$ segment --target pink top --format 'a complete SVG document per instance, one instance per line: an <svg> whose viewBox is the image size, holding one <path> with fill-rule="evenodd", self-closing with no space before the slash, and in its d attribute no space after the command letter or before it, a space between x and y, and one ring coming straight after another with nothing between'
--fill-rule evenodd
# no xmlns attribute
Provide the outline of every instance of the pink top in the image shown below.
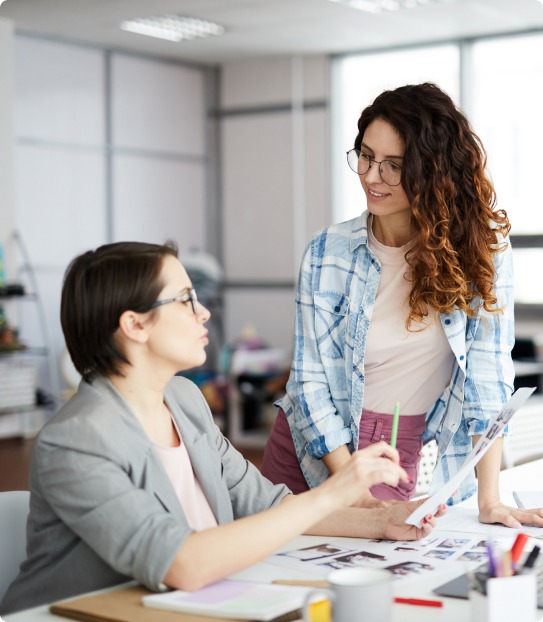
<svg viewBox="0 0 543 622"><path fill-rule="evenodd" d="M393 413L395 403L399 402L402 415L422 414L427 412L450 383L454 358L437 313L433 309L421 324L413 323L409 332L405 325L409 310L408 299L412 283L403 276L410 273L410 268L405 260L405 254L413 242L401 247L387 247L378 241L369 227L369 247L381 263L382 271L376 299L367 336L365 362L365 385L364 408L379 413ZM416 332L417 327L425 329Z"/></svg>
<svg viewBox="0 0 543 622"><path fill-rule="evenodd" d="M153 444L156 451L176 493L191 529L198 531L217 526L217 522L212 510L204 493L194 473L189 456L179 430L172 417L173 422L180 440L180 445L176 447L166 447Z"/></svg>

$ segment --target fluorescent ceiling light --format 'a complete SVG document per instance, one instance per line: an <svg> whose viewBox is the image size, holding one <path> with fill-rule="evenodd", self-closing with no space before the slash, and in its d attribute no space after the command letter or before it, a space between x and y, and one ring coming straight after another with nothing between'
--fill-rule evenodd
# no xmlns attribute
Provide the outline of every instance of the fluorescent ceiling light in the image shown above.
<svg viewBox="0 0 543 622"><path fill-rule="evenodd" d="M196 18L188 17L172 14L167 15L123 21L120 26L123 30L136 33L177 42L183 40L191 40L191 39L224 34L225 28L215 23Z"/></svg>
<svg viewBox="0 0 543 622"><path fill-rule="evenodd" d="M330 0L330 1L345 5L353 8L373 13L380 13L384 11L394 11L404 9L417 8L417 7L439 2L449 2L452 0Z"/></svg>

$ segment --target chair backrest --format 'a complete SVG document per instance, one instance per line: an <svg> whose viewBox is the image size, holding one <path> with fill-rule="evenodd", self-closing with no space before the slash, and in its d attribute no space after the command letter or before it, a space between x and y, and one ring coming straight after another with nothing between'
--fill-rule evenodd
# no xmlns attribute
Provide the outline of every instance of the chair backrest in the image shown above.
<svg viewBox="0 0 543 622"><path fill-rule="evenodd" d="M2 600L7 589L19 572L19 566L26 556L26 526L29 507L30 493L26 491L0 492L0 601Z"/></svg>
<svg viewBox="0 0 543 622"><path fill-rule="evenodd" d="M503 465L505 469L543 457L543 395L532 395L525 404L516 412L511 421L509 435L505 438L503 452Z"/></svg>
<svg viewBox="0 0 543 622"><path fill-rule="evenodd" d="M430 441L422 449L416 486L415 491L415 496L425 495L429 489L436 463L438 450L437 445L435 441Z"/></svg>

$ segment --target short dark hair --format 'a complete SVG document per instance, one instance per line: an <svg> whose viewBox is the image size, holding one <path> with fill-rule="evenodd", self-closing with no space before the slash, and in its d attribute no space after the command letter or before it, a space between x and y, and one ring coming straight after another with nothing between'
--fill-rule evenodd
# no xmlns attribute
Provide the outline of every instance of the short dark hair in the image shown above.
<svg viewBox="0 0 543 622"><path fill-rule="evenodd" d="M129 363L124 353L120 351L113 336L119 325L119 317L127 310L142 312L150 311L164 285L159 278L165 256L177 256L178 250L175 242L167 241L164 245L136 242L121 242L104 245L80 255L71 262L65 273L61 299L61 324L68 350L75 368L88 383L96 376L120 375L119 363Z"/></svg>

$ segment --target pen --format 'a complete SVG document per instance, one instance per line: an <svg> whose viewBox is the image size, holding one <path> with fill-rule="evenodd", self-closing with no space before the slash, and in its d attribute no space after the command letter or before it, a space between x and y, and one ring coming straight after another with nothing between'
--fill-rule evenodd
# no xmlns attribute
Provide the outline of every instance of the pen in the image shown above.
<svg viewBox="0 0 543 622"><path fill-rule="evenodd" d="M534 565L537 558L540 552L540 547L536 545L535 545L530 553L527 558L522 567L522 570L527 570L532 569Z"/></svg>
<svg viewBox="0 0 543 622"><path fill-rule="evenodd" d="M486 543L486 547L488 558L488 574L490 578L497 576L496 571L497 571L496 566L496 562L493 547L493 543L492 539L488 536Z"/></svg>
<svg viewBox="0 0 543 622"><path fill-rule="evenodd" d="M392 426L391 437L390 443L391 447L396 448L397 436L399 421L400 409L399 402L396 402L394 409Z"/></svg>
<svg viewBox="0 0 543 622"><path fill-rule="evenodd" d="M503 576L505 577L509 577L513 575L512 560L511 551L506 551L503 556Z"/></svg>
<svg viewBox="0 0 543 622"><path fill-rule="evenodd" d="M511 549L511 562L515 567L518 562L520 558L525 545L528 540L529 536L523 533L518 533L516 538Z"/></svg>
<svg viewBox="0 0 543 622"><path fill-rule="evenodd" d="M443 601L425 599L413 598L409 598L395 597L394 600L395 603L421 606L432 607L443 607Z"/></svg>

